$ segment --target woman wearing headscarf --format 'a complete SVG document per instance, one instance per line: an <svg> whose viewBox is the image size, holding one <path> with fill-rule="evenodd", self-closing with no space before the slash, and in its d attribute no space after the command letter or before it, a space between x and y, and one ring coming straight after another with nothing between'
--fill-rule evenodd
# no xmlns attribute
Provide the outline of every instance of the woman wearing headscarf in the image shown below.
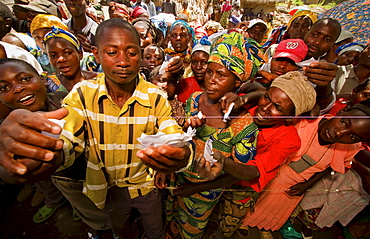
<svg viewBox="0 0 370 239"><path fill-rule="evenodd" d="M147 18L136 18L136 19L132 21L132 25L135 27L139 34L140 38L140 46L142 50L144 50L146 46L150 45L151 44L158 44L159 39L158 32L159 31L151 20Z"/></svg>
<svg viewBox="0 0 370 239"><path fill-rule="evenodd" d="M287 25L281 26L273 30L271 35L269 39L265 43L262 47L266 50L274 44L277 44L286 39L296 39L298 38L303 40L304 37L311 27L317 20L317 14L309 10L303 10L301 11L297 11L293 17L290 20Z"/></svg>
<svg viewBox="0 0 370 239"><path fill-rule="evenodd" d="M110 18L120 18L124 20L128 21L130 16L130 11L128 7L124 4L119 3L112 1L109 4L108 12Z"/></svg>
<svg viewBox="0 0 370 239"><path fill-rule="evenodd" d="M68 27L57 17L52 15L42 14L38 14L32 21L30 27L31 34L35 41L37 45L38 49L33 49L30 53L35 56L38 61L44 70L51 74L55 72L55 69L51 65L49 59L46 54L44 50L43 41L45 34L52 30L53 26L67 31Z"/></svg>
<svg viewBox="0 0 370 239"><path fill-rule="evenodd" d="M45 50L49 56L50 62L57 72L53 74L45 75L44 76L47 80L47 92L62 91L69 92L75 84L83 80L91 79L97 76L97 72L85 71L81 70L80 63L83 54L82 47L76 36L69 32L58 28L54 28L44 36L44 42Z"/></svg>
<svg viewBox="0 0 370 239"><path fill-rule="evenodd" d="M255 72L252 68L257 68L256 63L260 58L257 56L252 56L251 50L247 51L248 40L242 37L242 34L234 33L222 35L211 51L208 63L205 79L205 92L196 92L188 99L186 109L187 114L191 117L185 122L185 128L191 126L197 130L196 135L193 139L197 149L196 154L198 158L202 156L206 147L206 142L221 153L227 157L232 157L236 162L245 163L254 157L257 132L257 126L254 124L251 116L244 108L232 113L232 119L226 122L222 120L223 114L221 107L220 100L226 93L235 91L243 82L251 78ZM184 238L201 238L213 209L222 194L222 188L211 190L200 190L193 194L188 195L185 191L183 184L187 183L187 186L194 187L199 183L209 181L208 179L199 177L195 169L195 165L191 165L187 171L177 173L176 183L173 179L172 184L176 185L178 188L174 193L173 197L169 197L169 203L167 207L168 222L171 224L171 228L177 228L180 234ZM164 179L164 175L158 174L155 181ZM201 119L197 116L201 111L205 117ZM156 183L160 187L164 186ZM170 232L176 234L176 231Z"/></svg>
<svg viewBox="0 0 370 239"><path fill-rule="evenodd" d="M188 23L182 20L176 20L172 25L170 29L169 35L170 39L171 47L164 49L166 56L166 61L176 56L180 56L180 57L186 65L190 63L191 51L192 47L196 42L194 31L188 24Z"/></svg>

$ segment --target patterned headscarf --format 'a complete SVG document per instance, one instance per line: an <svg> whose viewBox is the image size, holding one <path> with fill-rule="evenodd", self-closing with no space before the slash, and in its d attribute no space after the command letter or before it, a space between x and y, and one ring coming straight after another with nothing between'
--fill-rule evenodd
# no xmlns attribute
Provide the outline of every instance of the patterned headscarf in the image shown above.
<svg viewBox="0 0 370 239"><path fill-rule="evenodd" d="M66 40L76 47L77 50L82 51L82 47L76 36L69 32L59 28L53 27L51 31L46 34L43 40L43 41L45 45L47 41L52 38L62 38Z"/></svg>
<svg viewBox="0 0 370 239"><path fill-rule="evenodd" d="M62 29L66 31L68 30L68 27L57 17L53 15L42 14L38 14L32 21L30 27L30 31L31 33L36 30L42 28L49 28L56 27Z"/></svg>
<svg viewBox="0 0 370 239"><path fill-rule="evenodd" d="M210 56L208 62L214 62L222 65L233 73L243 82L252 79L258 71L259 67L263 62L267 62L266 58L257 46L258 46L258 43L252 39L248 38L244 38L241 34L236 32L231 33L222 35L214 44L211 48Z"/></svg>
<svg viewBox="0 0 370 239"><path fill-rule="evenodd" d="M291 18L289 22L288 21L287 29L289 29L293 21L299 17L304 16L305 16L311 19L313 25L317 20L317 15L316 13L309 10L303 10L301 11L297 11L295 15Z"/></svg>
<svg viewBox="0 0 370 239"><path fill-rule="evenodd" d="M179 25L183 25L187 30L190 33L192 41L193 41L193 44L196 44L197 41L196 41L194 29L191 27L190 27L188 23L183 20L179 20L175 21L172 25L170 29L170 32L172 32L172 30L173 30L175 26Z"/></svg>

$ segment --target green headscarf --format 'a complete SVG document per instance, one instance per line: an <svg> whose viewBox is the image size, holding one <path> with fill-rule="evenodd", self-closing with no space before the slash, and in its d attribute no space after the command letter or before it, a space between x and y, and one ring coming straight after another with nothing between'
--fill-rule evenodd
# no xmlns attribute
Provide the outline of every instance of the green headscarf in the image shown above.
<svg viewBox="0 0 370 239"><path fill-rule="evenodd" d="M266 58L263 54L258 47L258 43L252 39L248 38L244 38L241 34L236 32L231 32L233 33L221 35L219 39L213 44L208 62L214 62L222 65L233 73L243 82L248 80L253 79L259 68L262 62L267 62Z"/></svg>

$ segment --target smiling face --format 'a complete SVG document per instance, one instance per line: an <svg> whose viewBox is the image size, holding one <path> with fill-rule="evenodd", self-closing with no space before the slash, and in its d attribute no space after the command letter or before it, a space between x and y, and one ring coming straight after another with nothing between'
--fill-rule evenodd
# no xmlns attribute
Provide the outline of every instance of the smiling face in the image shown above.
<svg viewBox="0 0 370 239"><path fill-rule="evenodd" d="M338 113L338 116L329 120L321 120L318 131L319 135L320 144L340 143L347 144L351 144L364 141L369 140L370 130L370 119L363 117L367 115L363 112L356 109L351 109L346 111ZM343 115L345 117L339 117ZM360 117L355 118L359 115Z"/></svg>
<svg viewBox="0 0 370 239"><path fill-rule="evenodd" d="M227 92L233 92L236 87L240 86L240 80L238 80L237 76L230 71L222 65L218 64L219 63L209 62L206 70L205 79L205 92L208 98L214 100L218 100L222 98Z"/></svg>
<svg viewBox="0 0 370 239"><path fill-rule="evenodd" d="M184 52L187 48L190 41L191 40L190 35L186 27L182 25L178 24L172 30L170 34L170 41L173 48L176 52Z"/></svg>
<svg viewBox="0 0 370 239"><path fill-rule="evenodd" d="M39 76L30 66L26 66L26 64L21 64L17 62L8 62L0 65L0 71L4 73L0 77L0 101L12 109L27 109L31 111L38 111L44 109L47 98L46 90L44 85Z"/></svg>
<svg viewBox="0 0 370 239"><path fill-rule="evenodd" d="M209 56L209 54L203 51L195 51L191 56L191 68L197 81L204 81L204 79L206 72L207 66L208 64L207 63Z"/></svg>
<svg viewBox="0 0 370 239"><path fill-rule="evenodd" d="M331 22L325 22L325 20L316 24L315 23L305 37L304 41L308 47L308 52L307 57L310 58L312 57L317 58L325 54L333 45L338 37L340 33L340 29Z"/></svg>
<svg viewBox="0 0 370 239"><path fill-rule="evenodd" d="M283 122L284 122L285 118L281 116L295 116L295 109L294 105L292 101L285 92L280 89L276 87L272 87L259 99L258 106L256 110L256 118L253 119L255 123L260 126L273 126Z"/></svg>
<svg viewBox="0 0 370 239"><path fill-rule="evenodd" d="M57 72L59 72L63 75L67 76L67 77L71 76L75 76L80 70L80 60L82 57L82 51L78 51L74 45L67 40L62 38L50 38L46 43L46 51L50 60L50 62Z"/></svg>
<svg viewBox="0 0 370 239"><path fill-rule="evenodd" d="M65 0L65 3L68 10L73 17L77 17L82 15L85 14L86 10L86 1L84 0Z"/></svg>
<svg viewBox="0 0 370 239"><path fill-rule="evenodd" d="M310 29L312 25L312 22L310 18L306 16L301 16L293 20L293 21L289 29L288 30L289 35L291 39L301 39L303 40L305 36Z"/></svg>
<svg viewBox="0 0 370 239"><path fill-rule="evenodd" d="M162 53L158 48L159 47L150 46L148 47L146 47L143 54L143 66L148 68L151 71L157 66L161 65L163 63L164 59L164 54L162 49Z"/></svg>
<svg viewBox="0 0 370 239"><path fill-rule="evenodd" d="M93 47L93 52L98 63L100 63L105 74L107 84L113 84L124 85L130 83L137 77L141 63L141 50L139 45L139 41L134 33L134 29L130 30L116 27L107 27L101 32L104 37L104 41L99 39L97 47Z"/></svg>

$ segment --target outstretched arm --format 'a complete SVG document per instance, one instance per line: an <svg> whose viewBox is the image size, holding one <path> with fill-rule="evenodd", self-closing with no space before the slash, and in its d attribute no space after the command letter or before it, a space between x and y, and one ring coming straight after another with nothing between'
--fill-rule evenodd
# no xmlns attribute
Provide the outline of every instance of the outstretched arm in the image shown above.
<svg viewBox="0 0 370 239"><path fill-rule="evenodd" d="M60 134L62 130L60 126L48 120L48 118L60 119L65 117L69 112L65 109L49 112L31 112L23 109L19 109L11 112L7 118L3 122L0 127L0 138L2 139L0 143L0 164L3 168L0 175L5 180L16 182L26 181L33 177L42 174L43 171L57 168L61 162L59 159L59 152L63 145L63 141L39 133L43 131L53 134ZM11 181L11 178L16 179Z"/></svg>

